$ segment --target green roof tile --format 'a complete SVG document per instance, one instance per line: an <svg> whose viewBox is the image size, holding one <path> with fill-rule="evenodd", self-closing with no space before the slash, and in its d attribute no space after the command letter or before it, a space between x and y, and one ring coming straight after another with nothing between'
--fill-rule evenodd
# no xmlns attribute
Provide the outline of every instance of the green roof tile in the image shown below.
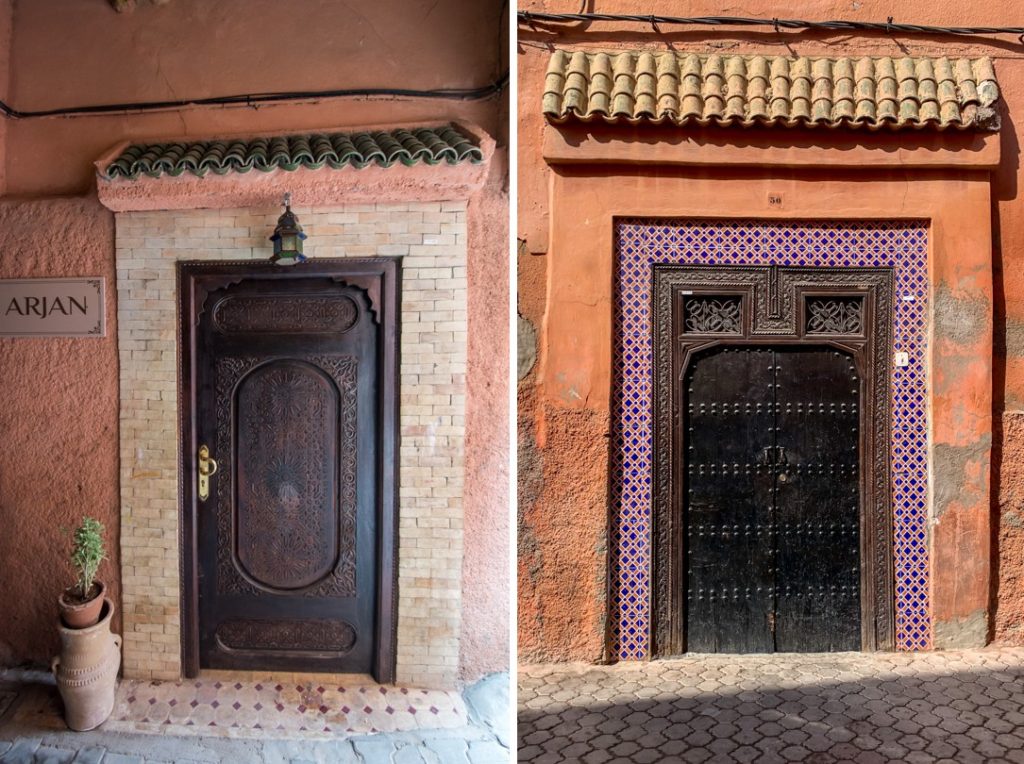
<svg viewBox="0 0 1024 764"><path fill-rule="evenodd" d="M422 162L431 165L482 161L482 152L478 145L452 125L440 127L345 133L321 133L233 140L164 143L131 145L106 167L102 174L105 179L174 176L187 172L201 177L210 172L221 175L231 172L246 173L253 169L265 172L280 168L289 172L303 166L314 170L326 167L337 169L348 165L359 169L373 163L387 168L397 163L409 166Z"/></svg>

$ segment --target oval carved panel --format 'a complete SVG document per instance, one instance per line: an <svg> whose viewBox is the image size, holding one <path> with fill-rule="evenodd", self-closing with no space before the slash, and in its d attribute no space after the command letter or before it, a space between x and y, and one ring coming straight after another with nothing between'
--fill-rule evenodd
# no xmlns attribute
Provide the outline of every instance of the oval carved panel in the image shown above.
<svg viewBox="0 0 1024 764"><path fill-rule="evenodd" d="M298 297L290 295L265 295L261 296L229 297L218 303L214 312L215 323L221 331L229 333L261 332L282 333L342 333L352 328L358 320L358 309L356 303L348 296L338 295Z"/></svg>
<svg viewBox="0 0 1024 764"><path fill-rule="evenodd" d="M234 523L237 559L246 573L253 580L269 588L290 590L307 587L329 575L337 562L339 527L336 484L339 408L338 391L331 379L311 364L295 361L276 361L257 368L241 380L237 394L237 494Z"/></svg>
<svg viewBox="0 0 1024 764"><path fill-rule="evenodd" d="M287 620L275 621L251 619L231 619L220 624L216 630L216 638L225 648L237 650L292 650L314 652L348 653L355 644L357 636L354 628L345 621L311 620Z"/></svg>

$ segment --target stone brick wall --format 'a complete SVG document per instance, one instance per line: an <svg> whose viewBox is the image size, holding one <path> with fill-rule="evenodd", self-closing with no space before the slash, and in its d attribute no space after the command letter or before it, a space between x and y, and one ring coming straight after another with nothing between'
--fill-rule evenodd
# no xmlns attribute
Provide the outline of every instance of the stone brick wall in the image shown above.
<svg viewBox="0 0 1024 764"><path fill-rule="evenodd" d="M402 256L401 310L398 681L426 687L449 687L457 682L460 631L467 298L466 255L466 205L462 201L295 209L309 238L306 252L314 257ZM125 675L134 678L173 679L180 676L180 612L176 324L175 263L180 260L267 259L271 253L268 238L281 210L220 210L123 212L116 215L116 252L120 381L121 501Z"/></svg>

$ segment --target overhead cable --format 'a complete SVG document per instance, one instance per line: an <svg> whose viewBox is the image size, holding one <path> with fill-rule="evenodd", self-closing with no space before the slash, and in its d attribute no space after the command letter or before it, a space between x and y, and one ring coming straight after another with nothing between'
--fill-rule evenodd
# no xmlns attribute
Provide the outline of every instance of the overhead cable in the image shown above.
<svg viewBox="0 0 1024 764"><path fill-rule="evenodd" d="M75 116L155 111L198 106L253 106L270 103L331 98L382 97L468 101L484 100L502 91L508 85L509 73L507 69L497 80L480 88L423 90L388 88L364 88L311 91L294 91L218 96L204 98L64 107L41 110L19 110L0 100L0 114L13 119L41 117Z"/></svg>
<svg viewBox="0 0 1024 764"><path fill-rule="evenodd" d="M771 27L777 31L783 29L800 29L838 31L861 31L891 33L966 36L1017 35L1020 42L1024 45L1024 27L948 27L902 23L896 23L891 16L884 22L873 22L838 20L815 22L795 19L735 17L718 16L702 17L682 17L651 14L565 13L551 13L527 11L519 11L517 15L520 25L534 26L539 23L554 23L606 21L611 22L634 22L652 25L657 32L660 25L739 26Z"/></svg>

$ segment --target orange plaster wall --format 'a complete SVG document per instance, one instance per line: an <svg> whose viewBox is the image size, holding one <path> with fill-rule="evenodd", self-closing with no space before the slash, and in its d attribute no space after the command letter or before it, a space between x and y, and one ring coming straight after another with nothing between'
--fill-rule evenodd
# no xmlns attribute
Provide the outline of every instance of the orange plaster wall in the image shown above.
<svg viewBox="0 0 1024 764"><path fill-rule="evenodd" d="M1024 568L1024 508L1010 464L1024 460L1024 226L1017 126L1024 123L1024 53L1013 38L978 39L696 27L594 22L559 26L560 33L519 26L519 163L518 236L522 241L519 305L528 306L539 332L537 371L520 382L520 442L538 443L527 473L520 474L520 645L531 645L532 655L567 660L601 660L603 644L568 637L602 628L604 589L584 603L577 596L605 564L578 548L577 537L607 537L607 514L583 513L571 536L560 532L559 517L578 489L576 474L607 479L607 447L592 461L576 460L572 471L557 472L563 457L544 445L545 434L571 418L600 417L608 409L611 342L611 215L815 217L931 217L933 305L944 311L934 324L932 441L934 466L933 597L938 646L973 645L990 637L1024 643L1024 592L1018 584ZM991 56L1004 98L1001 135L985 142L984 151L1002 154L993 171L927 169L961 161L969 152L980 167L992 166L964 137L862 135L880 156L877 162L842 134L825 131L706 131L703 136L691 130L677 146L652 146L644 129L604 128L603 139L620 129L637 143L625 148L601 141L586 147L545 123L539 112L546 68L553 47L576 49L652 48L662 50L820 56L903 55ZM1014 7L992 0L969 4L911 0L900 5L898 21L939 25L1014 25ZM799 18L877 21L892 15L892 5L873 0L854 3L810 0L801 4ZM787 16L774 3L758 0L738 10L711 0L688 3L685 16ZM722 168L730 162L750 162L750 154L729 149L729 134L760 146L821 146L808 151L776 150L764 171ZM551 558L563 560L549 598L538 597L531 577ZM523 0L522 10L574 12L579 8L557 0ZM651 0L643 13L681 15L672 0ZM619 150L645 165L625 169L604 164ZM635 3L611 0L596 10L608 13L635 13ZM601 428L582 426L573 447L589 447ZM711 154L719 167L670 167L665 162L706 163ZM768 209L766 197L783 191L783 210ZM559 163L571 155L583 165L547 164L545 150ZM903 142L921 149L906 153L885 150ZM812 165L844 162L849 167L814 170ZM937 149L950 144L962 148L954 158ZM993 415L1003 423L993 444Z"/></svg>
<svg viewBox="0 0 1024 764"><path fill-rule="evenodd" d="M4 213L19 225L0 225L0 279L24 275L15 254L31 243L31 274L38 276L114 273L113 215L95 201L94 161L119 142L301 132L315 129L460 122L479 126L498 142L485 182L470 197L468 211L469 342L466 417L465 547L462 679L508 668L507 557L507 324L507 247L508 164L507 93L481 101L375 98L313 100L251 107L194 107L154 113L0 121L0 189ZM411 89L471 88L489 85L507 68L507 15L497 1L395 0L355 4L323 0L219 0L176 0L160 6L141 1L133 12L117 15L105 0L0 0L0 97L19 110L281 91L376 87ZM117 454L117 367L113 321L107 335L112 359L87 353L83 340L18 340L0 360L0 372L26 382L24 370L45 368L51 355L63 365L59 378L42 385L7 386L0 414L20 433L28 454L62 453L59 447L77 428L39 427L38 411L66 411L85 406L89 452L101 465L86 482L86 502L56 501L56 496L76 497L74 477L92 463L68 461L52 491L29 487L5 464L0 464L0 508L41 538L69 512L85 507L109 514L116 536L118 495L116 456L110 456L111 475L95 455ZM32 561L11 569L0 539L0 571L10 599L25 608L16 627L0 629L0 662L48 659L52 632L52 594L32 571L58 569L58 551L34 543ZM115 314L113 279L108 280L108 314ZM84 380L95 393L85 393L67 380ZM28 239L24 232L33 225L39 230ZM19 455L5 447L3 460Z"/></svg>

